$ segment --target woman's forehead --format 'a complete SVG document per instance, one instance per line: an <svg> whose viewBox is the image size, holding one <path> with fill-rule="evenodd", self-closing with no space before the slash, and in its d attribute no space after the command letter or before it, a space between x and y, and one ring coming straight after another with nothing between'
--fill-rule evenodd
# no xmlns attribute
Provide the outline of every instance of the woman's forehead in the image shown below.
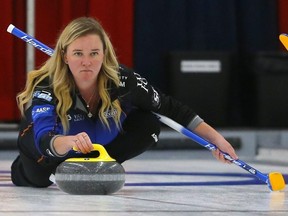
<svg viewBox="0 0 288 216"><path fill-rule="evenodd" d="M69 49L88 49L86 48L93 49L99 49L103 48L103 44L99 36L100 35L94 34L88 34L90 35L81 36L76 39L69 45L68 46Z"/></svg>

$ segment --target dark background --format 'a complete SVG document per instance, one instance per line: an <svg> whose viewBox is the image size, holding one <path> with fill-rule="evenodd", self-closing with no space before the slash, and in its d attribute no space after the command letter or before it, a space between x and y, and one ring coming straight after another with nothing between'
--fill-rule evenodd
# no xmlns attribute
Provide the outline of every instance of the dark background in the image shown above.
<svg viewBox="0 0 288 216"><path fill-rule="evenodd" d="M133 68L155 86L188 104L203 118L213 126L224 127L250 127L281 128L288 127L288 119L285 114L288 109L287 93L288 69L288 57L278 38L280 33L288 33L288 1L282 0L133 0L37 0L35 8L35 37L52 48L61 29L74 18L81 16L92 16L99 19L109 34L114 45L120 61L128 66ZM0 22L1 39L2 49L1 56L0 105L3 109L0 113L0 122L14 122L19 120L19 114L15 100L16 94L24 87L26 76L25 43L5 32L10 23L26 32L26 0L4 0L0 2L6 10ZM220 73L182 73L178 67L182 59L218 60L223 64ZM36 67L40 66L48 57L36 50Z"/></svg>

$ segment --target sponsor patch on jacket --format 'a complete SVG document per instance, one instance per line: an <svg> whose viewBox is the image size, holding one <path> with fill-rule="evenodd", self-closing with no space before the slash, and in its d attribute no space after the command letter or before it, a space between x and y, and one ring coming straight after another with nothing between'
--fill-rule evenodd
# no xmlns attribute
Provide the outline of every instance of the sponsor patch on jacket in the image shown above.
<svg viewBox="0 0 288 216"><path fill-rule="evenodd" d="M49 102L53 100L52 99L51 93L44 90L40 91L35 91L33 94L33 98L36 98L45 100Z"/></svg>
<svg viewBox="0 0 288 216"><path fill-rule="evenodd" d="M122 76L119 76L120 81L119 86L122 87L126 87L126 83L128 78L128 76L120 75Z"/></svg>
<svg viewBox="0 0 288 216"><path fill-rule="evenodd" d="M32 116L33 120L40 118L38 117L42 117L51 116L52 115L53 107L52 105L42 105L40 106L41 105L33 107L32 112Z"/></svg>
<svg viewBox="0 0 288 216"><path fill-rule="evenodd" d="M106 118L112 118L118 114L116 113L118 113L116 109L109 109L109 110L104 112L105 119Z"/></svg>
<svg viewBox="0 0 288 216"><path fill-rule="evenodd" d="M72 114L67 114L67 119L70 121L79 122L80 121L84 121L85 120L85 116L82 114L76 114L70 115Z"/></svg>

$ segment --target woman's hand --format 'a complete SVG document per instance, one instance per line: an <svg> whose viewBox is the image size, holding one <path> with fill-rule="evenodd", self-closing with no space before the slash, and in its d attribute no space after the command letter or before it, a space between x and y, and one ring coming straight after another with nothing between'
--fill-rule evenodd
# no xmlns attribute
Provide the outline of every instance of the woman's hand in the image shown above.
<svg viewBox="0 0 288 216"><path fill-rule="evenodd" d="M214 151L212 151L212 155L218 160L225 163L232 163L229 160L225 159L223 154L220 151L224 152L228 154L234 159L238 159L238 156L236 154L234 149L228 141L226 141L223 137L218 141L214 141L216 142L212 143L216 145L218 149Z"/></svg>
<svg viewBox="0 0 288 216"><path fill-rule="evenodd" d="M89 153L93 150L93 146L91 141L89 137L86 132L82 132L80 133L75 136L74 141L75 145L72 146L78 151L84 153L84 154Z"/></svg>
<svg viewBox="0 0 288 216"><path fill-rule="evenodd" d="M218 149L214 151L212 151L212 155L218 160L225 163L231 163L229 160L225 159L223 154L220 151L220 150L225 153L229 154L234 160L238 159L238 157L234 149L230 143L220 134L214 129L206 123L205 122L201 122L195 129L195 133L202 137L213 144L217 146Z"/></svg>
<svg viewBox="0 0 288 216"><path fill-rule="evenodd" d="M64 155L74 147L76 150L80 152L85 154L89 153L93 150L93 146L91 141L87 133L86 132L82 132L73 136L69 135L70 136L59 136L55 138L53 143L52 144L56 153L60 155Z"/></svg>

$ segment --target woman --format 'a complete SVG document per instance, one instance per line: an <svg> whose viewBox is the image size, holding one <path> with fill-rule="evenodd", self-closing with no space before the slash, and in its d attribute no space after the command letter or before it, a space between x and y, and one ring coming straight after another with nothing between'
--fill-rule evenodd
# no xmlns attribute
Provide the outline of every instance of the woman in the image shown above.
<svg viewBox="0 0 288 216"><path fill-rule="evenodd" d="M60 163L71 157L95 156L96 152L91 152L93 143L98 143L104 146L111 157L121 163L140 154L157 142L160 131L160 124L157 118L152 112L158 113L167 116L183 125L218 146L222 151L227 152L236 160L237 156L233 148L222 136L206 123L188 107L170 97L165 95L151 85L137 73L125 67L118 64L112 44L102 27L95 19L82 17L75 20L66 26L58 39L53 56L39 69L29 73L25 89L17 97L18 106L23 116L20 126L20 131L18 141L19 155L12 164L12 180L15 185L22 186L47 187L53 183L48 179ZM211 153L219 160L226 162L222 154L217 150ZM74 146L79 152L71 150Z"/></svg>

